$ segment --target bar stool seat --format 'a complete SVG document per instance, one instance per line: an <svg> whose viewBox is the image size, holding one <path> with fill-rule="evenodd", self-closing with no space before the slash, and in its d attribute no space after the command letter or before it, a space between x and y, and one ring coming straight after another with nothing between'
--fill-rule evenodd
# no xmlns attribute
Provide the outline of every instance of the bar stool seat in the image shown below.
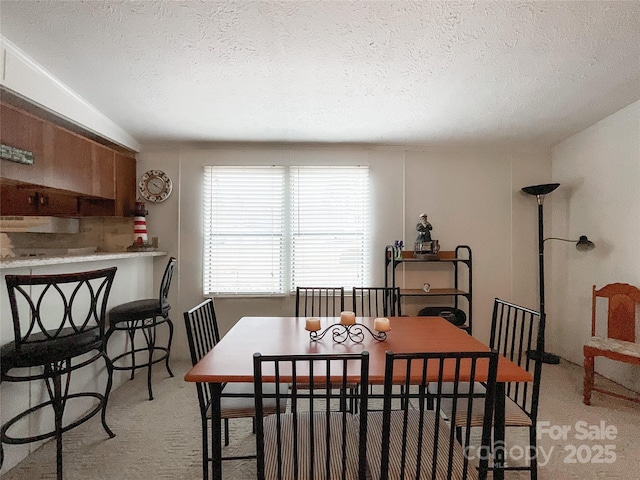
<svg viewBox="0 0 640 480"><path fill-rule="evenodd" d="M106 335L107 342L116 331L126 331L130 341L130 347L127 351L111 358L114 365L114 370L130 370L132 380L137 369L148 367L147 377L149 400L153 400L153 395L151 379L152 373L152 365L164 361L167 371L172 378L174 376L169 365L169 359L174 327L169 315L171 307L167 299L176 258L171 257L166 267L161 284L159 298L142 299L129 302L116 306L109 311L109 328ZM165 323L169 326L169 335L166 347L156 345L157 331L158 326ZM136 346L135 339L137 332L141 332L144 338L144 346ZM136 354L147 353L147 359L141 363L136 361ZM131 360L131 365L119 365L115 363L129 356Z"/></svg>
<svg viewBox="0 0 640 480"><path fill-rule="evenodd" d="M110 322L116 322L133 321L141 319L152 318L156 316L166 317L171 306L168 303L159 308L157 298L132 301L115 307L110 310L109 315Z"/></svg>
<svg viewBox="0 0 640 480"><path fill-rule="evenodd" d="M71 357L76 357L100 347L103 341L98 332L93 330L75 334L72 328L65 328L60 331L61 338L48 339L45 334L39 333L31 336L33 343L24 344L18 351L13 342L3 345L0 349L0 356L2 360L2 371L7 372L14 368L26 368L51 363L60 362Z"/></svg>

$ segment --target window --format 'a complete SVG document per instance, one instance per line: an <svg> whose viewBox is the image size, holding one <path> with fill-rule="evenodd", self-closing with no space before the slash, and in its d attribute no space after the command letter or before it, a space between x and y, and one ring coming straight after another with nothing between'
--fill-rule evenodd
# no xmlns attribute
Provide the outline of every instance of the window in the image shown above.
<svg viewBox="0 0 640 480"><path fill-rule="evenodd" d="M283 294L295 290L295 286L365 286L369 277L370 263L368 220L369 190L368 167L314 167L310 166L234 167L205 166L204 211L204 294Z"/></svg>

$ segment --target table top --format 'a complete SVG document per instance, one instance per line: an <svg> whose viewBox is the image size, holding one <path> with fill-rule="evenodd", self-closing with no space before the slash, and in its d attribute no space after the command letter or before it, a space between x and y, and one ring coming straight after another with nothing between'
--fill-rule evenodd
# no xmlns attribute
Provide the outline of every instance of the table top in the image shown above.
<svg viewBox="0 0 640 480"><path fill-rule="evenodd" d="M243 317L237 323L207 355L200 360L184 377L187 382L219 383L230 382L253 382L253 354L258 352L264 355L274 355L336 353L354 353L369 352L369 383L380 384L384 383L385 351L392 351L396 353L438 352L462 352L489 351L488 346L440 317L390 317L391 331L387 332L387 340L380 342L375 340L365 331L363 343L355 343L348 339L343 343L334 343L330 332L319 341L311 341L305 327L305 317ZM506 358L499 357L498 382L524 381L529 382L533 380L531 374ZM339 318L325 317L321 319L321 330L339 322ZM374 318L358 317L355 321L373 329ZM411 380L420 381L416 370L416 378Z"/></svg>

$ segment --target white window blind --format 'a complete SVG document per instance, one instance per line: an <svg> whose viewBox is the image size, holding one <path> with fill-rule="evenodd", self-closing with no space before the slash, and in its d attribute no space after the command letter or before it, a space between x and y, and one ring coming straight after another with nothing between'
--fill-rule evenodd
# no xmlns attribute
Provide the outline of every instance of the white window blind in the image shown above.
<svg viewBox="0 0 640 480"><path fill-rule="evenodd" d="M285 197L285 168L276 167L205 167L204 205L204 293L248 294L281 293L284 287L284 269Z"/></svg>
<svg viewBox="0 0 640 480"><path fill-rule="evenodd" d="M369 253L368 211L369 197L368 167L305 167L290 167L291 274L291 290L298 286L342 286L350 288L354 286L363 286L367 272Z"/></svg>
<svg viewBox="0 0 640 480"><path fill-rule="evenodd" d="M281 167L213 167L205 167L204 208L204 294L282 294L295 290L295 286L367 286L371 265L369 245L369 182L368 167Z"/></svg>

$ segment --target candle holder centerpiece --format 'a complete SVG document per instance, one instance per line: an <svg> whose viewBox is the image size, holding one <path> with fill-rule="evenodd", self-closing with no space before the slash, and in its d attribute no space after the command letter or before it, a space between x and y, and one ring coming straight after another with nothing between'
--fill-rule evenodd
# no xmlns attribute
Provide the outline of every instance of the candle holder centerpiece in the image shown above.
<svg viewBox="0 0 640 480"><path fill-rule="evenodd" d="M386 331L390 331L390 323L388 318L376 318L374 322L374 330L372 330L364 324L357 324L355 321L355 313L346 311L341 313L340 323L331 325L325 329L321 330L319 318L307 318L305 328L309 333L310 341L319 341L330 331L335 343L343 343L348 339L356 343L362 343L365 337L365 332L368 332L374 340L381 341L385 341L387 337Z"/></svg>

